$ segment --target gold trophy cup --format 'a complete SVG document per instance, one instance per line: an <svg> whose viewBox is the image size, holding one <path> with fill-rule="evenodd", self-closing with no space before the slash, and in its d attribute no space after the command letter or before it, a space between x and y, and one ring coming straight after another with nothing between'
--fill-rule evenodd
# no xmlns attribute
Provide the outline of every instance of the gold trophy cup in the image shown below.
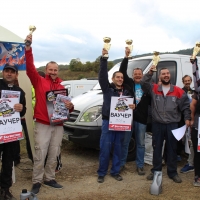
<svg viewBox="0 0 200 200"><path fill-rule="evenodd" d="M200 42L196 42L195 46L193 50L193 54L190 59L191 63L194 63L195 60L197 55L200 51Z"/></svg>
<svg viewBox="0 0 200 200"><path fill-rule="evenodd" d="M159 52L157 51L152 52L154 53L152 61L153 61L153 64L151 65L155 66L155 68L151 71L155 71L156 72L157 71L156 67L159 61L160 59Z"/></svg>
<svg viewBox="0 0 200 200"><path fill-rule="evenodd" d="M130 39L128 39L124 42L126 42L126 47L128 47L130 51L129 56L128 54L128 59L132 59L131 52L132 54L133 47L132 42L134 42Z"/></svg>
<svg viewBox="0 0 200 200"><path fill-rule="evenodd" d="M104 44L103 48L108 51L109 51L111 44L110 45L111 38L109 37L105 37L103 38ZM104 59L108 59L109 55L107 54L106 53L103 57Z"/></svg>
<svg viewBox="0 0 200 200"><path fill-rule="evenodd" d="M33 35L32 34L36 29L37 28L33 25L30 25L29 28L29 32L30 30L29 35ZM25 39L25 44L28 46L32 45L31 44L31 42L26 40Z"/></svg>

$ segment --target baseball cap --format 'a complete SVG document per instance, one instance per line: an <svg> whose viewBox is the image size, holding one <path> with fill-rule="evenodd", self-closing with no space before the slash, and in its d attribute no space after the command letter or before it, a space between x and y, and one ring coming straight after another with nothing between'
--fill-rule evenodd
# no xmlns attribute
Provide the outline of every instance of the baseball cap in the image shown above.
<svg viewBox="0 0 200 200"><path fill-rule="evenodd" d="M6 64L3 69L3 70L8 69L12 69L17 72L18 72L18 69L16 65L12 65Z"/></svg>

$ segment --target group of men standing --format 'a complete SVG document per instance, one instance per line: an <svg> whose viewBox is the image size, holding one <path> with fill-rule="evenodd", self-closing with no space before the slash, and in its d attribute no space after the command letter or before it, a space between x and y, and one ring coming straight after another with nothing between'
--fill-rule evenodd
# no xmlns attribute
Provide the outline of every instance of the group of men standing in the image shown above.
<svg viewBox="0 0 200 200"><path fill-rule="evenodd" d="M104 182L104 179L108 171L109 158L111 150L113 155L112 164L110 175L120 182L123 179L120 174L120 170L123 170L126 160L128 152L128 148L133 132L136 140L136 164L138 175L144 175L145 134L148 116L151 115L152 127L153 164L150 174L147 177L148 180L153 180L155 170L156 171L162 171L162 155L163 143L165 139L167 161L166 159L168 177L176 183L181 183L182 181L177 172L177 141L172 132L172 130L177 129L182 116L182 118L187 128L193 124L197 126L192 129L192 140L194 140L195 146L193 143L195 153L194 160L195 175L194 186L200 186L200 176L199 172L200 168L200 161L199 156L200 152L197 152L197 129L198 122L196 112L197 97L193 97L190 111L190 101L186 92L180 88L171 84L170 79L171 76L169 71L166 67L159 70L159 79L160 81L157 85L152 79L155 67L156 66L151 67L148 73L143 76L143 71L139 68L133 69L133 78L129 78L127 74L128 58L130 51L127 47L125 50L125 58L122 60L119 71L114 72L111 85L108 80L107 69L107 61L103 55L108 53L104 48L100 62L99 82L103 93L103 98L104 100L102 110L103 123L102 128L102 133L100 141L100 151L98 175L97 181L100 183ZM113 96L125 95L124 93L128 94L134 98L133 115L132 131L115 131L109 130L109 118L111 98ZM149 105L151 109L151 113L149 115ZM120 78L120 82L115 81Z"/></svg>
<svg viewBox="0 0 200 200"><path fill-rule="evenodd" d="M57 157L59 156L63 134L63 124L51 125L50 122L47 110L46 101L46 92L56 90L64 89L64 86L61 85L62 80L58 78L58 65L55 61L51 61L46 65L45 72L45 77L40 76L35 68L34 63L31 45L32 43L32 35L28 35L26 39L25 47L26 67L26 71L29 78L35 90L36 103L34 111L34 143L35 153L33 159L33 174L32 179L33 185L31 191L36 195L39 191L42 183L46 186L57 189L61 189L64 187L55 181L55 170L57 163ZM0 193L0 200L17 200L11 193L9 189L12 185L12 172L13 162L15 158L16 142L10 142L8 143L0 144L0 153L2 153L2 168L0 178L0 184L1 188ZM20 116L23 117L26 112L26 105L25 94L23 90L19 87L14 84L18 76L18 70L17 66L13 66L8 63L4 66L2 74L3 78L0 82L0 91L5 90L20 91L19 103L14 105L14 110L20 113ZM69 101L65 101L65 107L69 109L69 112L73 111L74 105ZM46 158L46 164L44 163ZM43 182L44 176L45 178Z"/></svg>

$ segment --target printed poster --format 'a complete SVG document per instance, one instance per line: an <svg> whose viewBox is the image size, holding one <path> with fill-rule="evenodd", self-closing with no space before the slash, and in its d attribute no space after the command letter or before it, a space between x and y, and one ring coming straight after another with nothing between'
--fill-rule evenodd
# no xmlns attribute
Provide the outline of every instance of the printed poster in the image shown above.
<svg viewBox="0 0 200 200"><path fill-rule="evenodd" d="M133 110L129 108L128 104L133 104L133 98L127 97L111 97L110 115L109 124L109 130L120 131L131 131L132 122L133 116Z"/></svg>
<svg viewBox="0 0 200 200"><path fill-rule="evenodd" d="M20 91L5 90L2 90L1 93L1 98L17 98L18 99L18 103L19 103L20 97Z"/></svg>
<svg viewBox="0 0 200 200"><path fill-rule="evenodd" d="M19 102L18 98L6 98L4 99L0 99L0 143L5 143L14 141L18 140L23 139L22 129L20 116L19 112L16 112L13 107L16 104Z"/></svg>
<svg viewBox="0 0 200 200"><path fill-rule="evenodd" d="M25 58L25 47L23 43L4 42L2 42L0 41L0 70L2 70L5 65L5 64L9 63L11 65L15 65L17 66L19 70L24 70L26 69Z"/></svg>
<svg viewBox="0 0 200 200"><path fill-rule="evenodd" d="M66 89L63 89L59 90L55 90L46 92L47 109L49 117L50 123L52 125L61 124L68 119L68 116L69 112L67 108L66 109L64 102L67 101L71 101L71 98L68 97L68 90Z"/></svg>
<svg viewBox="0 0 200 200"><path fill-rule="evenodd" d="M194 88L196 92L200 92L200 83L199 72L198 61L196 57L196 61L195 59L194 63L192 63L192 68L193 76Z"/></svg>

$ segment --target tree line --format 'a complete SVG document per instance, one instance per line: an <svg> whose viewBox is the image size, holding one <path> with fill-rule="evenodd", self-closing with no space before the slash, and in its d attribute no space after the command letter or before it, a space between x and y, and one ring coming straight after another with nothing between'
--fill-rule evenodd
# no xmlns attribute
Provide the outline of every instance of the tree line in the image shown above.
<svg viewBox="0 0 200 200"><path fill-rule="evenodd" d="M100 64L100 55L96 60L92 62L88 61L84 63L78 58L74 59L71 60L69 64L61 65L59 65L59 77L64 80L74 80L84 78L94 77L98 77L98 75ZM193 48L189 48L191 49L185 49L174 52L162 52L159 54L175 54L192 55L193 51ZM112 68L115 64L121 62L123 58L119 58L121 59L116 59L112 61L108 61L108 70ZM136 55L132 57L135 58L145 56L149 56L154 55L151 53L146 53L148 54ZM45 66L40 66L42 67L37 68L38 71L45 71ZM1 79L2 75L0 72L0 77Z"/></svg>

